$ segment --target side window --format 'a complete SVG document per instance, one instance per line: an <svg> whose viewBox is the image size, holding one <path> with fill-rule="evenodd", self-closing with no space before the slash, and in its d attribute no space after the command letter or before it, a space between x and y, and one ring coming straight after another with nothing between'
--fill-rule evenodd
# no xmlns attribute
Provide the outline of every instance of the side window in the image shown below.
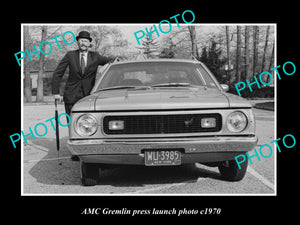
<svg viewBox="0 0 300 225"><path fill-rule="evenodd" d="M205 82L208 87L212 87L217 88L217 86L215 82L208 73L201 65L197 65L197 70L200 74L201 78L204 79Z"/></svg>

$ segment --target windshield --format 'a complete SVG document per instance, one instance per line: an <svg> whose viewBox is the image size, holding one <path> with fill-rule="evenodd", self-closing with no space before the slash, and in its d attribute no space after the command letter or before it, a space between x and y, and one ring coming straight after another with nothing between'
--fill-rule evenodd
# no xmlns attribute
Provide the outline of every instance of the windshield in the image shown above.
<svg viewBox="0 0 300 225"><path fill-rule="evenodd" d="M119 88L123 87L125 88L145 86L162 87L200 86L205 86L210 87L217 88L216 84L204 68L199 64L180 62L134 62L132 63L118 64L112 65L104 76L97 88L94 90L97 91L104 89L109 89L114 87Z"/></svg>

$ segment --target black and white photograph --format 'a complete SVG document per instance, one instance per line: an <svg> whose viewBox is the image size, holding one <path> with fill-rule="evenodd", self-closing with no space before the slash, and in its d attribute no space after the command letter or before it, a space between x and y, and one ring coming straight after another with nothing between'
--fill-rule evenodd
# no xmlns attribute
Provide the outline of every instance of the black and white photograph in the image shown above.
<svg viewBox="0 0 300 225"><path fill-rule="evenodd" d="M2 183L4 199L3 215L6 221L14 222L25 221L31 223L111 223L142 222L158 224L163 223L173 224L173 220L178 223L241 223L248 220L266 222L281 219L288 221L296 219L298 208L293 202L298 196L297 175L299 160L296 143L298 114L297 59L299 55L297 27L298 16L296 4L288 2L198 2L186 4L182 2L163 3L145 2L91 2L26 2L12 6L8 3L2 15L1 47L2 51L2 114L3 125L6 129L6 146L2 160Z"/></svg>
<svg viewBox="0 0 300 225"><path fill-rule="evenodd" d="M193 11L185 10L185 15L155 23L100 24L80 23L67 24L21 23L22 49L15 53L15 63L20 65L21 77L21 131L10 135L11 147L21 146L21 193L25 196L163 196L277 196L277 156L294 147L296 140L292 133L281 137L276 135L277 82L293 75L297 69L292 61L277 62L277 25L273 23L211 23L207 24L193 23Z"/></svg>

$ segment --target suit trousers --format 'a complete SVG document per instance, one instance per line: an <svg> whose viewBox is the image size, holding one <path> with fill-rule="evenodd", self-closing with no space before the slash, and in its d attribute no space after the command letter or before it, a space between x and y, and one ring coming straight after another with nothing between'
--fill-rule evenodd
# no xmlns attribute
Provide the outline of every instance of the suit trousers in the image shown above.
<svg viewBox="0 0 300 225"><path fill-rule="evenodd" d="M69 115L70 115L71 111L72 108L75 103L71 104L67 103L64 103L65 108L65 112ZM71 158L73 161L79 161L79 159L77 155L72 155ZM67 119L67 123L68 123L70 122L68 116ZM69 128L70 130L70 127Z"/></svg>
<svg viewBox="0 0 300 225"><path fill-rule="evenodd" d="M64 103L65 108L65 112L69 115L70 115L71 111L72 108L75 103L71 104L67 103ZM67 116L67 123L69 123L68 118Z"/></svg>

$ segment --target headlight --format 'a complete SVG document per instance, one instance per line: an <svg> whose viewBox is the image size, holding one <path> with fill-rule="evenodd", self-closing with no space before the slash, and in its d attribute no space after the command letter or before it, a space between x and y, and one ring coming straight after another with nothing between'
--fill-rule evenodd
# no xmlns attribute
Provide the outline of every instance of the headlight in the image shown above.
<svg viewBox="0 0 300 225"><path fill-rule="evenodd" d="M94 134L97 130L98 129L98 125L97 121L95 117L89 114L85 114L81 116L77 119L75 126L75 131L81 136L90 136Z"/></svg>
<svg viewBox="0 0 300 225"><path fill-rule="evenodd" d="M243 131L246 127L248 123L248 120L245 114L240 111L235 111L228 115L226 124L229 131L234 132L239 132Z"/></svg>

